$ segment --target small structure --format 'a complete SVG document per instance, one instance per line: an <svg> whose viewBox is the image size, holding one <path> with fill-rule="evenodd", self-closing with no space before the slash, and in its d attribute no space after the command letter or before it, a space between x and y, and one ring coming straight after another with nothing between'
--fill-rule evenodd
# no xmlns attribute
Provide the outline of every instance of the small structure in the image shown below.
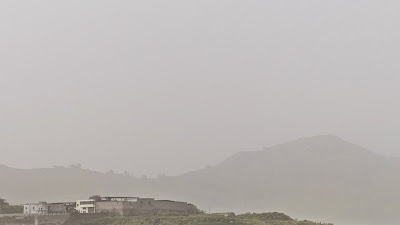
<svg viewBox="0 0 400 225"><path fill-rule="evenodd" d="M224 212L220 213L214 213L211 215L216 215L228 217L235 217L236 216L234 212Z"/></svg>
<svg viewBox="0 0 400 225"><path fill-rule="evenodd" d="M54 203L41 202L37 203L33 203L25 204L24 207L24 214L39 214L58 213L66 213L66 207L64 204L60 203Z"/></svg>

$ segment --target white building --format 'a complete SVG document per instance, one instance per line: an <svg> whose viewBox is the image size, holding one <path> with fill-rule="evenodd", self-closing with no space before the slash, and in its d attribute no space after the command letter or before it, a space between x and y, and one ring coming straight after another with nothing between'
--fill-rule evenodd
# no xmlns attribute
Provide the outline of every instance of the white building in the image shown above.
<svg viewBox="0 0 400 225"><path fill-rule="evenodd" d="M24 207L24 214L44 214L49 212L49 204L46 202L40 202L38 203L33 203L25 204Z"/></svg>
<svg viewBox="0 0 400 225"><path fill-rule="evenodd" d="M76 200L76 205L75 209L80 213L95 213L95 200L78 200L77 202Z"/></svg>
<svg viewBox="0 0 400 225"><path fill-rule="evenodd" d="M25 204L24 207L24 214L38 214L57 213L66 213L67 211L66 203L54 203L40 202L38 203L33 203Z"/></svg>

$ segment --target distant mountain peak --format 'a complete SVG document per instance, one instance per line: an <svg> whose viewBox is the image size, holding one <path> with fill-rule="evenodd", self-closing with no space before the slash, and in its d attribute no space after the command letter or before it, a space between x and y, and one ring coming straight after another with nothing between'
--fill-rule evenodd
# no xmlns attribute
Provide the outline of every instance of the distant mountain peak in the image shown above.
<svg viewBox="0 0 400 225"><path fill-rule="evenodd" d="M345 142L349 143L340 137L332 134L323 134L319 135L311 136L307 137L303 137L296 140L293 141L314 141L319 140L330 141L334 141Z"/></svg>
<svg viewBox="0 0 400 225"><path fill-rule="evenodd" d="M271 147L271 148L279 146L290 145L302 146L309 145L307 146L325 147L329 146L330 147L342 147L344 146L349 147L351 146L359 148L364 148L358 145L357 145L345 140L340 137L331 134L327 134L325 135L319 135L307 137L303 137L292 141L277 145Z"/></svg>

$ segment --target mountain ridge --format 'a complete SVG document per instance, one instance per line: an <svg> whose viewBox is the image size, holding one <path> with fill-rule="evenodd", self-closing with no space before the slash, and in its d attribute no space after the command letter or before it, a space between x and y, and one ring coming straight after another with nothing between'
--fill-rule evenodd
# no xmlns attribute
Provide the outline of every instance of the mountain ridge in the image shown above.
<svg viewBox="0 0 400 225"><path fill-rule="evenodd" d="M233 155L215 166L177 176L152 179L133 178L120 174L102 173L76 167L72 168L61 167L23 170L0 166L0 177L3 181L0 187L0 195L12 202L57 201L86 198L94 194L107 195L123 195L146 196L192 202L202 209L213 209L213 211L257 212L266 211L279 211L286 212L299 218L308 218L320 221L332 221L341 224L393 224L400 219L395 210L400 199L396 192L400 187L400 182L397 175L400 171L397 161L392 158L384 157L332 135L320 135L295 140L258 151L242 152Z"/></svg>

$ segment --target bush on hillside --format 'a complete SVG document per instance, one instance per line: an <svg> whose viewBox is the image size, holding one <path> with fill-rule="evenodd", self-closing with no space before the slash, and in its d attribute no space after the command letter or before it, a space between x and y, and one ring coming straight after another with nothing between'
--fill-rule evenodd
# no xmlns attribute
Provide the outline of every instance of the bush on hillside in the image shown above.
<svg viewBox="0 0 400 225"><path fill-rule="evenodd" d="M239 215L238 217L245 219L254 219L262 221L293 221L293 219L287 215L283 213L275 212L271 212L267 213L254 213L250 214L250 213Z"/></svg>

